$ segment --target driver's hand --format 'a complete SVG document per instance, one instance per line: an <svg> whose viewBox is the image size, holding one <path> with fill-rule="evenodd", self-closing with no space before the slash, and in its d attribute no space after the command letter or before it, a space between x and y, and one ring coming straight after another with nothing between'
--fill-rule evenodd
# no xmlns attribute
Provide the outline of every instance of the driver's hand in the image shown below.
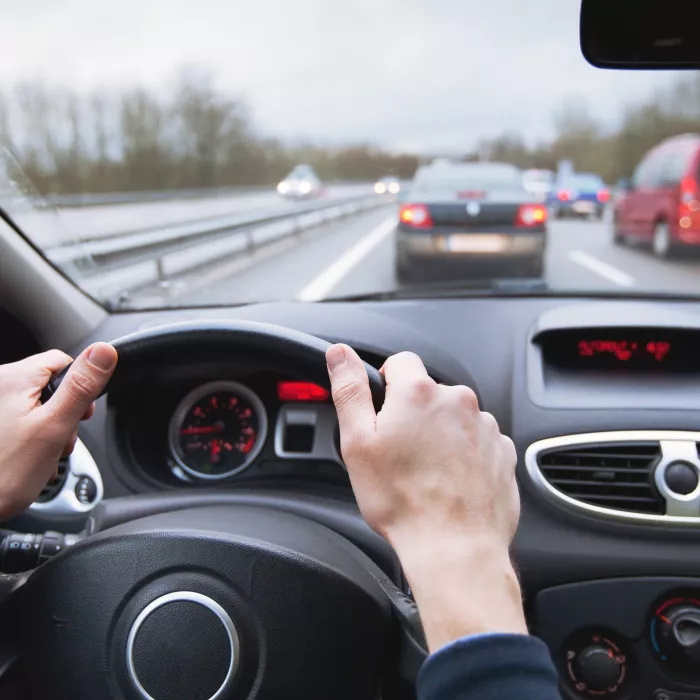
<svg viewBox="0 0 700 700"><path fill-rule="evenodd" d="M33 502L56 470L60 458L71 453L77 439L79 421L90 418L94 410L93 402L103 390L117 363L117 354L113 346L103 343L96 343L84 351L78 358L52 398L43 406L40 401L41 393L53 374L58 372L71 362L71 357L55 349L15 363L0 366L0 522L19 513Z"/></svg>
<svg viewBox="0 0 700 700"><path fill-rule="evenodd" d="M362 515L371 527L386 538L396 550L419 607L430 650L463 636L488 631L526 633L519 586L509 558L509 547L517 526L520 508L515 474L516 454L512 441L501 434L493 415L480 411L474 391L465 387L436 385L417 356L407 351L388 358L382 370L387 382L386 400L378 415L373 408L366 371L358 355L346 345L333 345L326 356L340 428L341 450Z"/></svg>

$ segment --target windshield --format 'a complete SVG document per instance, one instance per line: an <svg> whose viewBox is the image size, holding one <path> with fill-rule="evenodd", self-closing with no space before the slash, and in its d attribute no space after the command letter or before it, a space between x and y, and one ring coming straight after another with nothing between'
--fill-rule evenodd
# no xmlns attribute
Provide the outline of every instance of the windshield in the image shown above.
<svg viewBox="0 0 700 700"><path fill-rule="evenodd" d="M603 180L599 177L594 175L576 175L576 176L562 179L562 186L574 188L585 191L596 191L605 187Z"/></svg>
<svg viewBox="0 0 700 700"><path fill-rule="evenodd" d="M90 296L112 309L230 305L269 300L315 301L376 295L428 295L442 291L492 294L506 281L512 294L536 286L547 294L696 295L700 292L700 106L700 78L696 73L597 70L586 63L579 48L579 1L382 0L298 0L293 3L232 0L125 0L107 5L89 0L5 2L0 13L0 41L7 50L0 64L0 206L39 250ZM0 220L1 235L16 235Z"/></svg>
<svg viewBox="0 0 700 700"><path fill-rule="evenodd" d="M483 191L520 189L522 186L520 173L518 169L508 165L482 164L469 166L454 166L450 168L440 169L425 175L416 182L412 191L417 194L423 192L437 192L441 191L456 192L471 190L479 190Z"/></svg>

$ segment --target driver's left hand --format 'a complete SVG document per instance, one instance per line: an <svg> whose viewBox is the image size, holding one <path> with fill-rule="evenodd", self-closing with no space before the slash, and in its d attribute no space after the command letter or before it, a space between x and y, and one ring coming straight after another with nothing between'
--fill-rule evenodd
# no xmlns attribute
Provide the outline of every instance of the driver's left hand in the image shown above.
<svg viewBox="0 0 700 700"><path fill-rule="evenodd" d="M94 411L94 401L104 389L116 366L117 354L113 347L105 343L96 343L85 350L78 358L52 398L43 406L40 400L41 392L53 375L71 363L71 357L60 351L54 350L33 356L21 361L0 366L0 522L21 512L33 502L56 470L60 457L69 455L75 446L79 421L89 419Z"/></svg>

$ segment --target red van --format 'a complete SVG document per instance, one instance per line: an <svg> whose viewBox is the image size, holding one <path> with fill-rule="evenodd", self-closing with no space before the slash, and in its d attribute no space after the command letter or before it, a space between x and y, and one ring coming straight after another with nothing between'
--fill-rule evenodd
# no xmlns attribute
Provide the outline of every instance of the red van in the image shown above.
<svg viewBox="0 0 700 700"><path fill-rule="evenodd" d="M683 246L700 246L700 135L688 134L667 139L649 152L639 164L630 183L615 203L614 212L614 241L619 244L635 241L651 244L654 253L661 257L668 257Z"/></svg>

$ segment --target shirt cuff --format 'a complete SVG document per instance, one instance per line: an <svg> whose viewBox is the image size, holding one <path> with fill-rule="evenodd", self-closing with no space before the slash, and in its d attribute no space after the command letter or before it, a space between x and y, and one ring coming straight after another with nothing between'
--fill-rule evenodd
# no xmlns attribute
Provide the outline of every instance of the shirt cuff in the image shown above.
<svg viewBox="0 0 700 700"><path fill-rule="evenodd" d="M460 639L446 645L428 657L419 674L417 688L417 700L502 700L506 698L517 698L521 700L560 700L557 674L547 646L537 638L521 634L486 633Z"/></svg>

